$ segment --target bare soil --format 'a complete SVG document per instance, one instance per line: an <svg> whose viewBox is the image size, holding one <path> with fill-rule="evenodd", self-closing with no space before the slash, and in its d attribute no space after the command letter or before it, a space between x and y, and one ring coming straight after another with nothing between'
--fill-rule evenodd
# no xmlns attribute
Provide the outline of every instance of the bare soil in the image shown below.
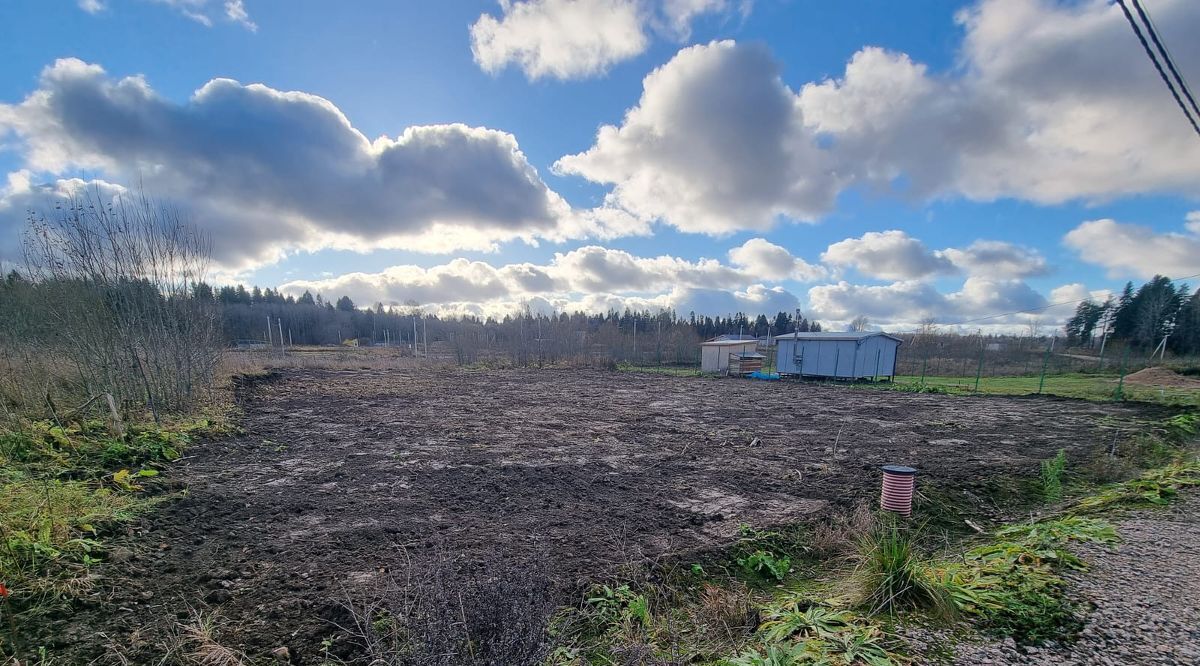
<svg viewBox="0 0 1200 666"><path fill-rule="evenodd" d="M1004 479L1036 476L1039 463L1063 447L1078 460L1111 441L1115 429L1130 430L1149 408L1048 398L956 397L805 384L576 370L291 370L239 388L245 435L193 446L177 473L188 493L140 521L101 567L95 595L76 604L74 613L45 622L36 639L64 662L153 663L191 607L210 607L221 614L221 641L259 660L287 646L293 663L320 663L319 643L347 619L342 603L348 596L371 594L385 574L394 576L448 552L473 560L517 563L533 579L553 581L567 602L580 581L602 577L624 563L662 557L686 558L730 544L742 523L761 527L803 521L878 493L879 465L902 462L919 468L918 486L952 490L960 497L984 498Z"/></svg>

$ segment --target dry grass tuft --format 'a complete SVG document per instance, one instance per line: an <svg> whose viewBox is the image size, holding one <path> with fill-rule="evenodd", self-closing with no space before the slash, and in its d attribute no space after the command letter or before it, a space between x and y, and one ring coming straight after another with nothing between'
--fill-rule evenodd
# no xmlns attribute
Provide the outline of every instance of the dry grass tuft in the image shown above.
<svg viewBox="0 0 1200 666"><path fill-rule="evenodd" d="M861 543L877 530L878 522L876 514L869 502L863 501L857 504L853 510L836 513L816 525L813 531L810 545L814 555L821 559L829 559L849 555L857 552Z"/></svg>
<svg viewBox="0 0 1200 666"><path fill-rule="evenodd" d="M197 666L245 666L248 660L246 656L239 652L223 645L215 638L218 616L215 612L206 614L202 612L193 610L191 622L182 628L182 632L189 649L184 654L185 662Z"/></svg>
<svg viewBox="0 0 1200 666"><path fill-rule="evenodd" d="M709 634L733 641L750 634L759 623L758 613L744 584L734 581L728 588L706 583L700 593L696 604L692 610L692 619L696 624L705 628Z"/></svg>

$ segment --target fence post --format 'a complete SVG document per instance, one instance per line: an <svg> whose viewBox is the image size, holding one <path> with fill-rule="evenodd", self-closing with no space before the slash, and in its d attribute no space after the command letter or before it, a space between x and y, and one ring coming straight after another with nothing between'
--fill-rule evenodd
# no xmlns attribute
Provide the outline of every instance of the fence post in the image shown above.
<svg viewBox="0 0 1200 666"><path fill-rule="evenodd" d="M981 348L974 391L977 393L979 392L980 381L984 362L985 346L981 343Z"/></svg>
<svg viewBox="0 0 1200 666"><path fill-rule="evenodd" d="M928 358L927 356L923 361L920 382L920 386L923 390L925 386L926 371Z"/></svg>
<svg viewBox="0 0 1200 666"><path fill-rule="evenodd" d="M1127 368L1127 364L1129 353L1129 347L1127 347L1122 358L1119 381L1114 393L1114 400L1119 401L1123 400L1123 383Z"/></svg>
<svg viewBox="0 0 1200 666"><path fill-rule="evenodd" d="M1044 388L1044 384L1047 366L1049 361L1050 354L1050 350L1048 347L1044 353L1044 355L1039 384L1038 394L1042 393Z"/></svg>

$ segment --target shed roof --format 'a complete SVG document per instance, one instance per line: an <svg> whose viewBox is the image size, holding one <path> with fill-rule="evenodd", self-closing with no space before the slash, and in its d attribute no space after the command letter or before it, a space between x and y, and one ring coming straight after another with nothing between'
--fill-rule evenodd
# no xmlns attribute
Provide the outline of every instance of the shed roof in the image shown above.
<svg viewBox="0 0 1200 666"><path fill-rule="evenodd" d="M757 345L758 341L755 337L750 339L742 340L713 340L700 343L703 346L738 346Z"/></svg>
<svg viewBox="0 0 1200 666"><path fill-rule="evenodd" d="M877 336L882 336L901 343L904 341L900 338L880 331L862 331L860 332L802 332L792 333L775 336L776 340L783 339L816 340L853 340L857 341Z"/></svg>

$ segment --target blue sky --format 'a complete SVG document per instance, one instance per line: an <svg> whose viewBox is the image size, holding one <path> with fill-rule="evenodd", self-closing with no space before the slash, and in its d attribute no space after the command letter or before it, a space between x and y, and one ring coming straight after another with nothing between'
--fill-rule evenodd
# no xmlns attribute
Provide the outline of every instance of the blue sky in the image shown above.
<svg viewBox="0 0 1200 666"><path fill-rule="evenodd" d="M82 185L107 198L141 181L150 194L183 205L193 222L216 238L216 278L350 294L359 302L416 303L448 312L499 312L526 304L539 308L673 307L718 313L799 307L830 323L863 314L883 328L903 328L931 318L945 324L1092 295L1159 272L1178 277L1200 271L1200 145L1114 6L1101 0L913 3L776 0L530 0L438 3L179 0L9 0L0 11L0 187L0 259L13 259L24 215ZM1145 0L1185 76L1200 77L1200 7L1187 0ZM1016 328L1028 320L1024 314L988 322ZM1051 325L1071 308L1057 308L1041 315ZM192 97L215 78L239 82L205 87L211 95ZM604 125L614 126L607 142L596 139Z"/></svg>

